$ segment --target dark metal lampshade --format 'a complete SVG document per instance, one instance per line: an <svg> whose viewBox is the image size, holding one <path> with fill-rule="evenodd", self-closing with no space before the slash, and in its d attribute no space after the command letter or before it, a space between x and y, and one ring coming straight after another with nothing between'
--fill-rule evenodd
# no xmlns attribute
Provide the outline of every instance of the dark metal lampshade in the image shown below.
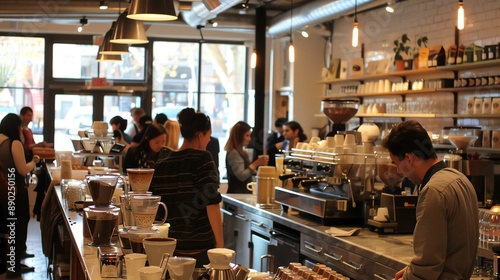
<svg viewBox="0 0 500 280"><path fill-rule="evenodd" d="M97 62L122 62L121 55L117 55L105 54L100 53L101 48L100 47L96 58Z"/></svg>
<svg viewBox="0 0 500 280"><path fill-rule="evenodd" d="M129 46L125 44L121 44L111 43L110 41L113 35L113 32L115 28L117 22L113 22L111 28L107 32L104 37L101 47L100 54L116 55L127 54L129 53Z"/></svg>
<svg viewBox="0 0 500 280"><path fill-rule="evenodd" d="M116 22L116 26L113 32L112 40L111 38L110 43L127 44L144 44L149 42L146 35L144 27L143 22L127 18L128 11L124 11L118 18Z"/></svg>
<svg viewBox="0 0 500 280"><path fill-rule="evenodd" d="M129 12L127 16L130 19L146 21L166 21L175 20L178 18L176 9L175 0L132 0L129 7Z"/></svg>

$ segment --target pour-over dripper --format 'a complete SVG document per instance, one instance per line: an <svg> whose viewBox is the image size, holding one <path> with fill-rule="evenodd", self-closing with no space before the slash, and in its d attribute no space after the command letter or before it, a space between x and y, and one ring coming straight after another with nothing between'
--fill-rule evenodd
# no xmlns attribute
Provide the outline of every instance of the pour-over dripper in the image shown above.
<svg viewBox="0 0 500 280"><path fill-rule="evenodd" d="M102 207L96 207L93 205L84 209L86 219L88 228L91 235L92 241L89 245L94 246L108 246L113 245L110 241L112 235L114 231L120 210L119 208L114 206Z"/></svg>
<svg viewBox="0 0 500 280"><path fill-rule="evenodd" d="M171 280L190 280L192 276L196 263L196 259L189 257L178 257L177 256L169 258L167 265L168 270Z"/></svg>
<svg viewBox="0 0 500 280"><path fill-rule="evenodd" d="M114 192L120 176L119 175L101 174L97 174L93 175L87 175L85 180L90 193L94 203L98 207L106 207L111 204Z"/></svg>
<svg viewBox="0 0 500 280"><path fill-rule="evenodd" d="M131 189L136 193L146 193L148 190L150 186L153 177L154 171L154 169L142 168L128 168L127 173Z"/></svg>

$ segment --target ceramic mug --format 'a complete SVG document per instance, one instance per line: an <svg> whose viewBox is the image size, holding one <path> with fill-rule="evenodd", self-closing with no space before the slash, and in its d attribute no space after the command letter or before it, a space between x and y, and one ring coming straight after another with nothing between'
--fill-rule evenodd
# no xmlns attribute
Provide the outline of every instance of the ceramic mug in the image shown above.
<svg viewBox="0 0 500 280"><path fill-rule="evenodd" d="M246 187L247 189L248 190L252 192L252 195L256 195L257 193L257 183L255 182L251 182L249 183L248 183Z"/></svg>

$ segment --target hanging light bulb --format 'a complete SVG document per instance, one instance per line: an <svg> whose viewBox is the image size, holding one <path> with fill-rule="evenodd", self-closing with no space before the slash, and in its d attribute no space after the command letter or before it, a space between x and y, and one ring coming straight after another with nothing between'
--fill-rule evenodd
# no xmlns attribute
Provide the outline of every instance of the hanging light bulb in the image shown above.
<svg viewBox="0 0 500 280"><path fill-rule="evenodd" d="M252 69L255 69L257 61L257 53L256 49L253 49L253 51L251 55L251 60L250 64Z"/></svg>
<svg viewBox="0 0 500 280"><path fill-rule="evenodd" d="M358 22L356 19L354 22L352 34L352 45L353 47L357 47L358 45L358 39L359 35Z"/></svg>
<svg viewBox="0 0 500 280"><path fill-rule="evenodd" d="M353 28L352 35L352 45L353 47L357 47L358 45L359 29L358 28L357 9L357 1L355 1L355 15Z"/></svg>
<svg viewBox="0 0 500 280"><path fill-rule="evenodd" d="M464 13L463 0L459 0L458 16L457 21L457 27L459 30L463 30L464 28L465 21L464 17Z"/></svg>
<svg viewBox="0 0 500 280"><path fill-rule="evenodd" d="M295 61L295 54L294 45L292 40L290 40L289 49L288 47L289 62L292 63Z"/></svg>
<svg viewBox="0 0 500 280"><path fill-rule="evenodd" d="M84 25L88 23L88 19L87 21L86 17L84 17L80 19L80 24L81 24L77 29L78 32L82 32L83 28Z"/></svg>

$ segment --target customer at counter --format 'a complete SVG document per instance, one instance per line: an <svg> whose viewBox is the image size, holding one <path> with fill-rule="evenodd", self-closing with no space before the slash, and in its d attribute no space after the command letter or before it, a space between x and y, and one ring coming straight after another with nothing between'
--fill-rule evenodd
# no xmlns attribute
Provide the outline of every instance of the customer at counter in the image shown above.
<svg viewBox="0 0 500 280"><path fill-rule="evenodd" d="M275 166L275 159L276 155L280 153L279 149L276 146L277 143L280 143L284 141L283 128L286 123L287 123L287 119L285 118L278 118L275 122L275 129L277 130L272 132L267 139L266 143L267 149L267 153L269 156L269 160L268 165L271 166Z"/></svg>
<svg viewBox="0 0 500 280"><path fill-rule="evenodd" d="M129 148L126 154L125 158L123 162L123 171L126 175L126 168L153 168L156 162L170 152L168 148L165 147L166 139L167 136L165 128L159 124L153 124L148 127L141 142L140 142L138 146Z"/></svg>
<svg viewBox="0 0 500 280"><path fill-rule="evenodd" d="M138 123L139 131L136 135L132 137L132 140L130 144L130 147L134 147L138 145L143 139L148 127L153 124L153 120L151 116L145 115L140 118Z"/></svg>
<svg viewBox="0 0 500 280"><path fill-rule="evenodd" d="M178 117L181 128L181 133L184 139L183 143L178 151L174 151L165 158L159 160L155 167L155 171L150 190L156 195L161 195L161 201L168 206L168 213L167 222L170 223L169 236L176 239L177 243L174 255L179 256L193 257L197 260L196 267L200 267L209 263L207 251L215 247L220 248L224 247L222 231L222 225L219 204L222 198L218 190L219 186L218 175L212 156L206 149L212 131L210 118L202 113L197 113L191 108L185 108L179 113ZM158 215L164 215L161 209Z"/></svg>
<svg viewBox="0 0 500 280"><path fill-rule="evenodd" d="M175 151L179 149L180 128L180 126L178 122L174 120L169 120L165 121L164 126L166 130L167 135L166 146L170 149Z"/></svg>
<svg viewBox="0 0 500 280"><path fill-rule="evenodd" d="M477 197L473 186L466 176L454 169L446 167L445 163L438 159L427 132L418 122L411 120L397 124L383 140L381 145L389 150L391 160L397 165L398 171L418 186L419 197L416 212L416 224L413 235L414 256L410 263L407 267L396 273L395 279L470 279L473 271L478 246L479 234Z"/></svg>
<svg viewBox="0 0 500 280"><path fill-rule="evenodd" d="M127 126L127 120L122 118L122 117L118 115L116 116L115 116L109 121L115 138L118 141L122 144L126 145L131 143L132 139L126 132L125 134L125 130ZM118 140L116 136L118 136Z"/></svg>
<svg viewBox="0 0 500 280"><path fill-rule="evenodd" d="M256 172L258 166L267 165L269 158L267 157L258 157L255 161L251 162L247 153L242 149L250 144L251 136L251 126L242 121L239 121L231 128L228 140L225 146L225 150L227 151L226 158L226 163L228 182L228 193L251 193L246 187L248 183L252 182L252 177Z"/></svg>
<svg viewBox="0 0 500 280"><path fill-rule="evenodd" d="M3 270L7 262L7 267L6 278L13 278L21 276L22 273L34 271L34 268L20 263L21 259L35 256L26 252L27 248L26 245L28 230L28 224L30 219L29 208L29 200L26 181L26 175L35 168L40 159L38 155L34 155L30 162L26 162L23 145L20 138L22 131L22 121L20 117L13 113L9 113L0 121L0 161L4 174L4 178L8 178L8 185L11 186L10 182L14 178L15 188L15 211L7 213L8 218L15 218L15 221L11 220L7 223L7 221L1 221L2 226L1 228L2 234L0 244L2 248L0 252L2 264L1 269ZM8 224L14 224L14 227L9 227L8 231L14 231L16 235L5 235ZM6 258L12 247L14 247L15 255L13 258L9 256L8 263ZM13 267L9 264L12 260L15 262ZM15 237L10 241L7 236ZM5 248L9 248L9 252L5 252ZM11 216L12 212L14 216Z"/></svg>
<svg viewBox="0 0 500 280"><path fill-rule="evenodd" d="M131 109L130 112L132 119L125 132L132 138L137 134L138 134L140 130L138 125L140 118L146 115L144 109L136 107Z"/></svg>
<svg viewBox="0 0 500 280"><path fill-rule="evenodd" d="M51 148L53 147L53 143L48 143L44 141L36 143L34 139L32 130L28 126L33 120L33 111L31 107L25 107L21 108L20 113L20 117L22 121L22 126L21 141L23 144L25 152L26 160L29 161L32 159L32 150L34 147Z"/></svg>
<svg viewBox="0 0 500 280"><path fill-rule="evenodd" d="M282 142L276 144L276 148L279 150L284 151L288 151L292 149L293 148L295 148L298 142L305 142L303 141L307 140L307 136L303 133L305 132L299 123L295 121L290 121L285 124L283 128L283 133L285 140Z"/></svg>

